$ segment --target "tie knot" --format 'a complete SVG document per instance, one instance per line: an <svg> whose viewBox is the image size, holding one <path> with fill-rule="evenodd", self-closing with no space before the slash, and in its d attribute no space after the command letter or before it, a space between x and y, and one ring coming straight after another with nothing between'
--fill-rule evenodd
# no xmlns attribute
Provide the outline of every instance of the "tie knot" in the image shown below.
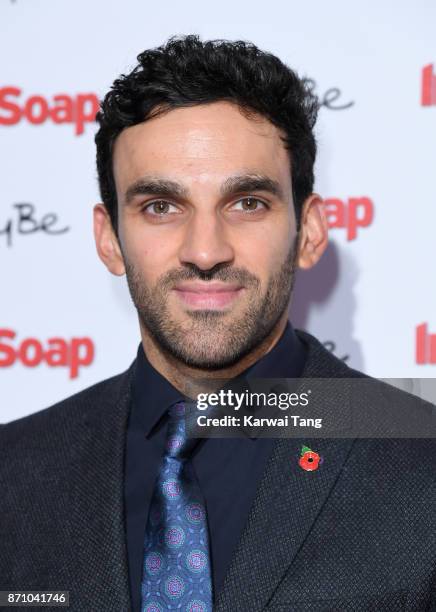
<svg viewBox="0 0 436 612"><path fill-rule="evenodd" d="M168 429L166 443L166 455L173 458L182 459L187 457L198 443L200 439L194 438L188 438L187 433L186 422L189 417L189 415L184 402L179 402L169 408L168 415Z"/></svg>

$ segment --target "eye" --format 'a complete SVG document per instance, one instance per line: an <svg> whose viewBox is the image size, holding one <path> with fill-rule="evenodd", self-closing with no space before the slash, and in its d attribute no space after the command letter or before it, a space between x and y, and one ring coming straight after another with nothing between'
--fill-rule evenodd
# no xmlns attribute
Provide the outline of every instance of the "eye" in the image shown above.
<svg viewBox="0 0 436 612"><path fill-rule="evenodd" d="M237 209L235 210L241 211L248 214L257 212L268 208L267 204L261 200L257 198L253 197L246 197L242 198L233 204L232 209Z"/></svg>
<svg viewBox="0 0 436 612"><path fill-rule="evenodd" d="M143 211L150 215L155 216L164 216L170 213L179 212L178 208L174 205L164 200L156 200L144 206Z"/></svg>

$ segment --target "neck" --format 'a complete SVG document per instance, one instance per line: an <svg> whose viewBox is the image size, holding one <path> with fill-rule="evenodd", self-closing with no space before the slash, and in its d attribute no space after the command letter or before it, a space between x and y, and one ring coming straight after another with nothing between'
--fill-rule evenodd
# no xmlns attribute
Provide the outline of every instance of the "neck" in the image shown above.
<svg viewBox="0 0 436 612"><path fill-rule="evenodd" d="M161 347L144 327L141 323L140 325L143 349L150 364L177 389L183 394L191 398L205 390L204 383L208 384L209 392L214 380L232 379L255 363L263 356L272 350L280 338L287 324L288 316L287 310L269 335L252 351L235 364L229 367L215 369L215 370L196 368L187 365L165 351Z"/></svg>

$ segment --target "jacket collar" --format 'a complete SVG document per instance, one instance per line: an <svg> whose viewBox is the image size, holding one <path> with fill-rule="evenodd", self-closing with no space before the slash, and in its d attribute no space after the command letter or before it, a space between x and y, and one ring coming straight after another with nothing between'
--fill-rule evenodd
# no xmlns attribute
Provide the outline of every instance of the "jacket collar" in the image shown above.
<svg viewBox="0 0 436 612"><path fill-rule="evenodd" d="M128 579L128 566L124 522L123 492L125 439L131 400L131 383L134 371L134 364L124 373L99 385L102 393L85 396L86 408L71 444L73 449L69 530L71 538L72 554L72 568L68 568L68 574L75 583L70 586L73 610L89 610L91 601L99 609L116 612L126 612L131 609Z"/></svg>

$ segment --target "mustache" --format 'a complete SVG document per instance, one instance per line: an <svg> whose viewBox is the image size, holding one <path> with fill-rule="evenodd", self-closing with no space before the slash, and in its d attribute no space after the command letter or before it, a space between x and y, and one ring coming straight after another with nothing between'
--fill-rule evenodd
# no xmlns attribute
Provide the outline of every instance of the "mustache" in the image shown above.
<svg viewBox="0 0 436 612"><path fill-rule="evenodd" d="M220 263L208 270L203 270L194 264L186 264L186 267L169 271L160 277L157 284L164 289L170 289L176 284L182 281L190 281L196 280L207 281L236 282L247 287L251 286L256 287L260 285L260 281L255 275L244 269L231 266Z"/></svg>

